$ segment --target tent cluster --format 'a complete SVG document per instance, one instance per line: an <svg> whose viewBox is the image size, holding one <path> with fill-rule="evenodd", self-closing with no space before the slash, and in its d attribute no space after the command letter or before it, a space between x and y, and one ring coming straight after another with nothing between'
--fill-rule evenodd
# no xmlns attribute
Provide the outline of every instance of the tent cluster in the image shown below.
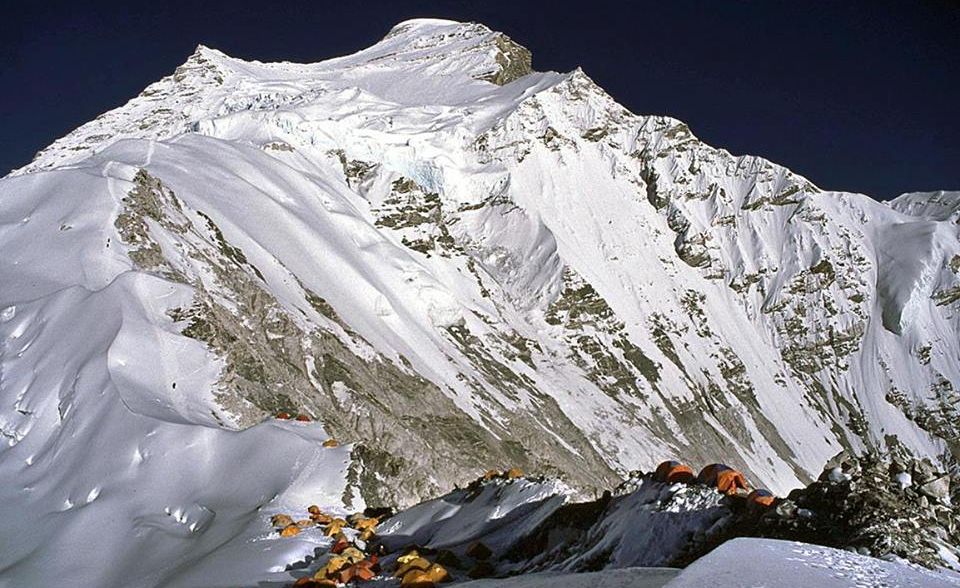
<svg viewBox="0 0 960 588"><path fill-rule="evenodd" d="M313 418L308 415L300 413L293 415L290 413L283 411L276 414L276 418L280 420L294 420L302 422L312 422Z"/></svg>
<svg viewBox="0 0 960 588"><path fill-rule="evenodd" d="M446 567L465 570L468 577L476 579L492 576L496 571L492 561L493 551L482 542L477 541L470 544L463 553L463 559L451 551L443 549L438 550L417 546L409 546L402 551L403 555L398 558L393 576L401 580L401 586L411 586L415 588L433 588L436 584L453 580ZM433 561L427 558L432 557Z"/></svg>
<svg viewBox="0 0 960 588"><path fill-rule="evenodd" d="M480 478L485 481L496 479L505 479L507 480L518 479L524 476L524 472L519 468L514 467L503 471L502 472L494 469L489 470Z"/></svg>
<svg viewBox="0 0 960 588"><path fill-rule="evenodd" d="M745 498L749 504L765 508L773 505L777 498L772 493L765 489L755 489L751 490L745 476L740 472L724 464L716 463L707 465L695 475L693 469L683 463L673 460L669 460L661 463L653 473L653 479L659 482L672 484L677 483L690 484L697 483L715 488L719 492L729 496L736 496Z"/></svg>
<svg viewBox="0 0 960 588"><path fill-rule="evenodd" d="M447 568L464 571L469 578L482 578L492 576L496 571L492 561L494 555L491 549L479 541L470 544L460 556L447 549L437 549L411 544L396 552L400 554L393 562L393 555L384 559L386 552L376 535L377 525L385 518L392 516L391 509L367 509L363 515L355 514L342 518L325 513L316 505L307 508L309 517L297 520L286 514L272 515L271 523L282 537L294 536L309 528L320 528L326 536L333 539L330 556L321 568L311 575L300 578L292 585L298 588L328 588L373 580L378 581L392 577L399 581L401 587L420 588L433 588L439 584L454 580ZM489 470L476 483L494 480L514 480L525 477L519 467L505 470Z"/></svg>
<svg viewBox="0 0 960 588"><path fill-rule="evenodd" d="M381 518L357 513L345 518L333 516L323 512L318 506L313 505L308 508L308 518L295 521L288 514L275 514L271 519L271 523L283 537L296 536L303 529L314 527L322 527L325 535L332 538L334 542L330 550L332 557L315 574L298 579L294 586L301 588L311 588L332 587L340 585L371 580L380 573L379 557L370 546Z"/></svg>
<svg viewBox="0 0 960 588"><path fill-rule="evenodd" d="M393 573L394 577L400 579L401 585L417 588L431 588L440 583L451 581L451 577L447 570L437 561L432 562L426 558L415 548L411 548L398 558L396 562L396 567Z"/></svg>

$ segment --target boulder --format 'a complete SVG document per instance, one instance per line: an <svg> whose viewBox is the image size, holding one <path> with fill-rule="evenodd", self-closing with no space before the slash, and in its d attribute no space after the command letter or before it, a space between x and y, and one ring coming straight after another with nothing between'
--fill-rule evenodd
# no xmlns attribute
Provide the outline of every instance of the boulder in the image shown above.
<svg viewBox="0 0 960 588"><path fill-rule="evenodd" d="M914 460L912 471L912 477L917 483L922 484L940 477L942 475L932 463L928 459Z"/></svg>
<svg viewBox="0 0 960 588"><path fill-rule="evenodd" d="M435 558L436 563L438 563L444 566L454 568L462 568L462 563L459 557L451 551L447 550L439 550Z"/></svg>
<svg viewBox="0 0 960 588"><path fill-rule="evenodd" d="M486 560L490 558L493 553L486 545L478 541L469 545L465 553L467 556L477 560Z"/></svg>
<svg viewBox="0 0 960 588"><path fill-rule="evenodd" d="M849 475L844 473L841 467L837 466L829 469L830 470L825 469L821 476L821 480L836 483L840 483L852 479Z"/></svg>
<svg viewBox="0 0 960 588"><path fill-rule="evenodd" d="M894 481L901 490L904 490L912 486L912 477L910 473L906 471L900 471L892 476Z"/></svg>
<svg viewBox="0 0 960 588"><path fill-rule="evenodd" d="M829 480L835 482L847 481L852 477L860 475L861 468L859 460L845 451L841 451L826 463L819 479L823 481Z"/></svg>
<svg viewBox="0 0 960 588"><path fill-rule="evenodd" d="M919 485L916 489L923 495L942 504L948 504L950 501L950 478L945 474L938 478L935 478Z"/></svg>
<svg viewBox="0 0 960 588"><path fill-rule="evenodd" d="M777 516L783 519L789 519L794 518L797 514L798 507L794 501L786 498L776 505L775 512Z"/></svg>
<svg viewBox="0 0 960 588"><path fill-rule="evenodd" d="M393 508L389 507L366 507L363 512L364 516L371 518L376 518L381 522L391 517L395 514Z"/></svg>
<svg viewBox="0 0 960 588"><path fill-rule="evenodd" d="M488 561L482 560L477 562L475 566L468 571L468 576L474 579L485 578L493 576L495 573L495 567Z"/></svg>

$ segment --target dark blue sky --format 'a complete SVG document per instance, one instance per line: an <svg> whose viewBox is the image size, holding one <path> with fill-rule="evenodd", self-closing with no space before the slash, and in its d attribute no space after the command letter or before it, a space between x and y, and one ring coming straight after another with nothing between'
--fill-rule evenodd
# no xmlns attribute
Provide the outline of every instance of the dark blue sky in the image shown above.
<svg viewBox="0 0 960 588"><path fill-rule="evenodd" d="M738 154L758 154L794 169L824 188L860 191L885 199L909 190L960 189L960 3L943 1L691 2L672 0L649 2L400 1L325 0L258 2L180 1L60 3L10 0L0 18L0 173L27 163L36 151L68 131L136 95L144 86L172 72L201 42L238 57L263 60L315 61L357 50L378 40L395 22L414 17L430 16L479 21L504 32L533 51L535 69L569 71L578 65L633 112L667 114L683 120L705 141Z"/></svg>

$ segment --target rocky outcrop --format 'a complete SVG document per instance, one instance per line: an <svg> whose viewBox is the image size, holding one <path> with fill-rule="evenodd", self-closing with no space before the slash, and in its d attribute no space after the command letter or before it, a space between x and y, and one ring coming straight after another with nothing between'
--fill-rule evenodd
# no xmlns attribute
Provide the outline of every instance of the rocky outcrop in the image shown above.
<svg viewBox="0 0 960 588"><path fill-rule="evenodd" d="M775 538L829 546L881 558L897 557L931 568L949 566L960 554L960 512L955 505L960 495L960 478L953 474L939 470L928 460L899 455L868 454L857 458L842 454L827 465L819 479L806 487L795 490L768 509L757 509L730 501L731 513L721 532L692 543L676 563L687 564L725 541L740 536Z"/></svg>
<svg viewBox="0 0 960 588"><path fill-rule="evenodd" d="M820 479L785 496L754 500L765 492L740 491L727 494L695 480L678 483L658 482L654 473L635 472L625 483L592 501L557 501L557 484L549 479L490 476L475 481L466 488L398 513L383 540L389 552L401 552L415 545L422 550L449 552L454 575L467 575L478 544L484 547L485 576L502 577L539 572L580 572L629 567L685 567L724 543L739 537L772 538L842 549L882 559L898 558L933 569L955 566L960 550L960 511L953 505L960 492L960 477L939 471L928 461L897 455L871 455L855 458L842 454L826 466ZM483 519L495 511L498 519Z"/></svg>
<svg viewBox="0 0 960 588"><path fill-rule="evenodd" d="M493 44L496 49L495 60L499 67L496 72L484 75L480 78L501 86L532 73L532 55L529 50L513 41L505 35L499 33L494 37Z"/></svg>

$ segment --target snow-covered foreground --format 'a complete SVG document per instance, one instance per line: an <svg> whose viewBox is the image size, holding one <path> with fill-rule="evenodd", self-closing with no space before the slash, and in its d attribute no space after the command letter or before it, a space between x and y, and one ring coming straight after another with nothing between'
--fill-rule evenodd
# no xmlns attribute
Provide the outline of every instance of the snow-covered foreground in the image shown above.
<svg viewBox="0 0 960 588"><path fill-rule="evenodd" d="M666 588L699 588L705 586L725 586L733 588L755 588L766 587L805 588L815 586L821 588L943 588L960 586L960 575L946 571L933 571L903 562L889 562L826 547L776 540L743 538L730 541L685 569L673 580L666 584Z"/></svg>
<svg viewBox="0 0 960 588"><path fill-rule="evenodd" d="M540 573L504 579L471 581L454 585L464 588L569 588L588 586L603 588L702 588L708 586L720 586L731 588L944 588L960 586L960 575L947 572L936 572L900 562L888 562L833 549L801 543L759 539L737 539L727 543L684 570L664 568L627 568L574 574Z"/></svg>
<svg viewBox="0 0 960 588"><path fill-rule="evenodd" d="M701 143L679 120L628 113L582 72L534 72L526 49L481 25L417 19L397 25L382 42L355 54L315 64L245 62L201 46L173 75L52 144L29 165L0 180L0 582L6 586L40 585L68 577L77 586L229 585L289 578L280 570L313 551L313 533L281 542L268 536L265 512L315 502L331 509L414 504L496 467L557 474L580 497L614 486L630 471L678 455L699 465L721 460L743 469L751 480L781 493L806 481L838 450L901 445L916 454L949 461L960 381L960 254L957 193L910 194L886 206L861 195L827 192L763 158L734 156ZM480 518L410 531L452 544L498 519ZM612 524L593 544L637 531ZM277 412L305 415L313 422L277 421ZM636 564L637 554L621 550L617 565ZM321 448L330 435L349 445Z"/></svg>

